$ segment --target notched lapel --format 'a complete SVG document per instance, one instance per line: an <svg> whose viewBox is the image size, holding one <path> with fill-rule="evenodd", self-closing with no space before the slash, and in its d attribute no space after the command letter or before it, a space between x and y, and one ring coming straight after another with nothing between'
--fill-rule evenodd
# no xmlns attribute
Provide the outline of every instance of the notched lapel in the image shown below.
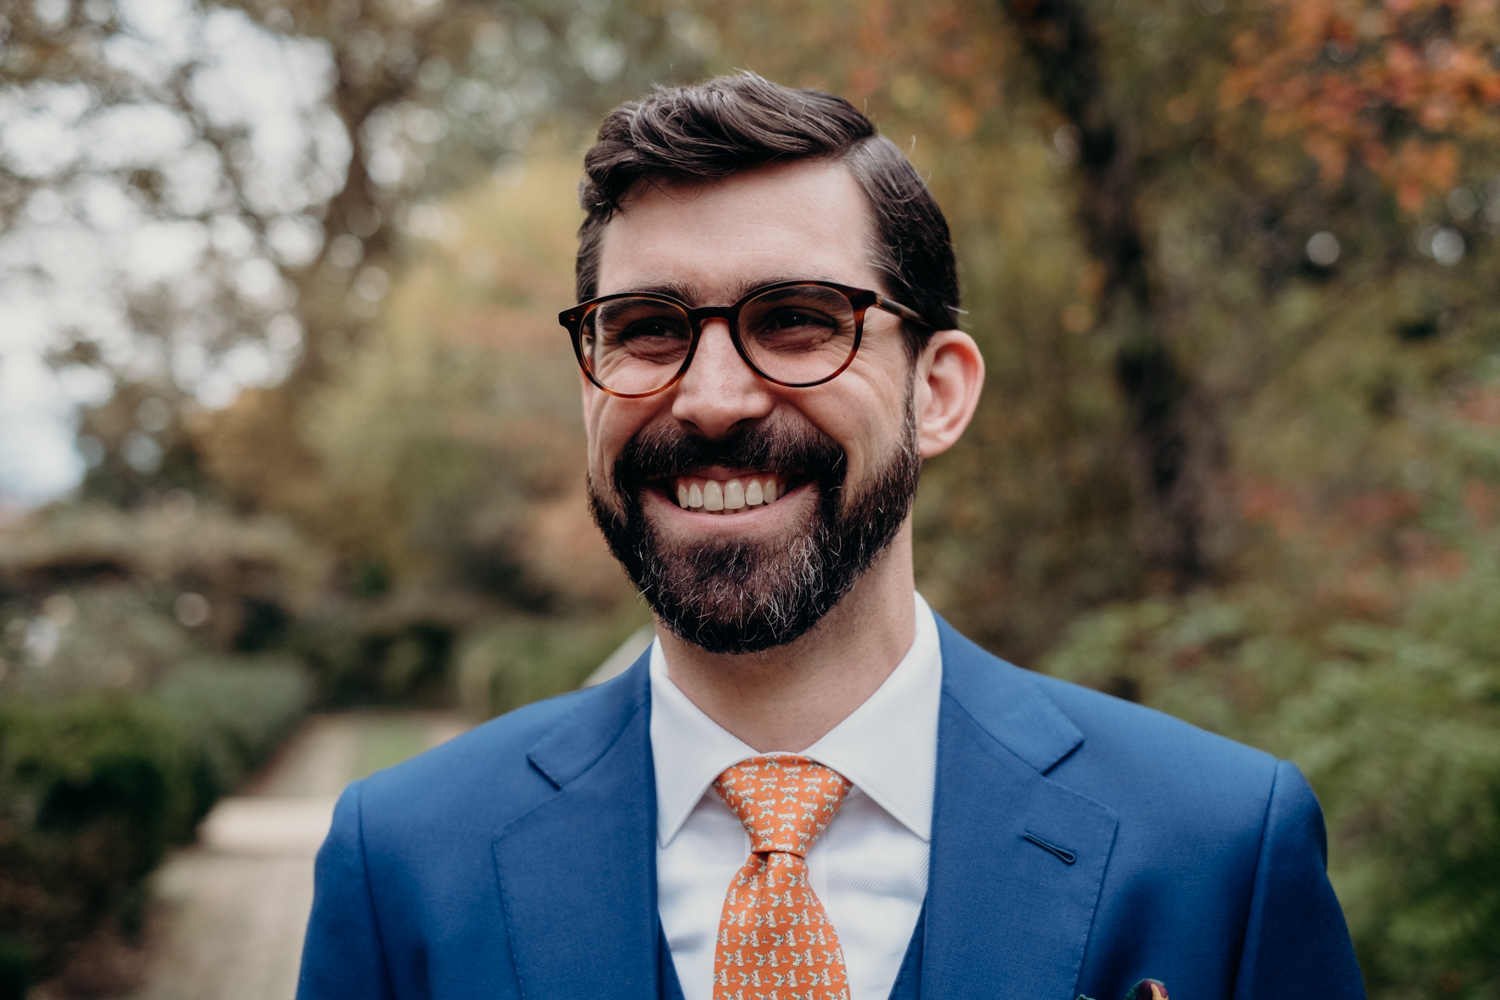
<svg viewBox="0 0 1500 1000"><path fill-rule="evenodd" d="M1084 737L1022 673L968 644L940 620L944 662L944 697L940 716L938 767L921 995L925 998L987 997L1021 1000L1073 1000L1101 886L1114 841L1117 819L1111 809L1047 778L1044 772L1078 749Z"/></svg>
<svg viewBox="0 0 1500 1000"><path fill-rule="evenodd" d="M1022 760L1044 775L1083 745L1083 734L1032 681L1028 673L995 657L953 629L946 621L936 615L943 657L943 691L956 699L982 729Z"/></svg>
<svg viewBox="0 0 1500 1000"><path fill-rule="evenodd" d="M502 901L522 997L658 996L654 790L650 752L645 657L621 678L600 687L612 689L602 711L582 713L538 744L530 756L535 767L560 787L555 795L505 828L495 837L494 850Z"/></svg>

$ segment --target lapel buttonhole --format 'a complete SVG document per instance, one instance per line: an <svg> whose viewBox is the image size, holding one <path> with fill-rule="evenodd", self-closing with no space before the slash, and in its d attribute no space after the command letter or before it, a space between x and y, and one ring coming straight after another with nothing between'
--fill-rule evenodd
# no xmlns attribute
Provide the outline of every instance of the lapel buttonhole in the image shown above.
<svg viewBox="0 0 1500 1000"><path fill-rule="evenodd" d="M1053 855L1068 865L1073 865L1077 859L1074 853L1047 841L1028 831L1024 835L1024 839Z"/></svg>

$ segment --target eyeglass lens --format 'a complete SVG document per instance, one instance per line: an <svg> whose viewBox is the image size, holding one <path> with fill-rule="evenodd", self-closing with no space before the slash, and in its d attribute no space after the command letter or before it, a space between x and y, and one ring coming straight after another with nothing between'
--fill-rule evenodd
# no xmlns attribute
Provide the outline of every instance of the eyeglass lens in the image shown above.
<svg viewBox="0 0 1500 1000"><path fill-rule="evenodd" d="M798 285L768 290L743 302L738 313L739 339L748 360L760 373L782 383L799 384L817 382L837 372L849 358L856 344L856 316L848 298L837 290L816 285ZM581 332L581 350L595 377L609 390L627 394L647 393L667 385L679 372L691 341L691 321L684 308L655 298L628 297L601 302L585 319Z"/></svg>

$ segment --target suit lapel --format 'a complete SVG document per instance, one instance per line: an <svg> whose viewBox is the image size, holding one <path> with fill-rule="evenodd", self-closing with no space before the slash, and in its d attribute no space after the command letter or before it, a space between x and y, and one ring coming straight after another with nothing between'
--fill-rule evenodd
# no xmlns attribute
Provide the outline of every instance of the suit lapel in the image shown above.
<svg viewBox="0 0 1500 1000"><path fill-rule="evenodd" d="M655 794L649 739L646 655L623 676L598 688L596 702L578 711L533 748L528 759L558 790L549 798L498 833L493 844L502 900L522 996L535 997L658 996L658 930L655 870Z"/></svg>
<svg viewBox="0 0 1500 1000"><path fill-rule="evenodd" d="M923 998L991 997L1024 1000L1073 1000L1102 881L1114 840L1116 817L1110 809L1047 778L1046 773L1080 746L1083 736L1023 672L983 652L939 619L944 675L939 727L938 769L921 988Z"/></svg>

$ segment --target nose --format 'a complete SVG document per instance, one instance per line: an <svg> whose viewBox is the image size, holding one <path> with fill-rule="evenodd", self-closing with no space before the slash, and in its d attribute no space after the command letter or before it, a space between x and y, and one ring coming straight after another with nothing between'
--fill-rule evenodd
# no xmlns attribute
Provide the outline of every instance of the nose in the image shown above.
<svg viewBox="0 0 1500 1000"><path fill-rule="evenodd" d="M764 418L770 413L775 403L770 384L754 373L736 351L725 319L705 320L697 349L687 372L674 389L672 416L695 432L711 440L721 439L735 432L745 424Z"/></svg>

